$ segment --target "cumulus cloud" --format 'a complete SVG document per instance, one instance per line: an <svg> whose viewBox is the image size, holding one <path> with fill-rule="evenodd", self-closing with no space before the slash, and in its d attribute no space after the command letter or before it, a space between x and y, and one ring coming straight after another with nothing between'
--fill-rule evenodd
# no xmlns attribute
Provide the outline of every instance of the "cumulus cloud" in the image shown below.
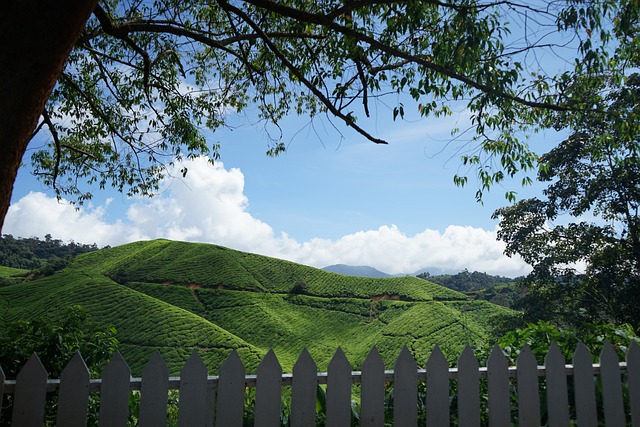
<svg viewBox="0 0 640 427"><path fill-rule="evenodd" d="M157 238L214 243L240 250L268 255L318 267L334 264L368 265L391 274L410 274L427 267L456 272L465 268L496 274L515 276L526 274L530 269L519 258L508 258L503 255L504 245L496 239L496 231L466 226L451 225L442 232L428 229L413 236L407 235L394 225L383 225L374 230L358 231L335 240L316 238L300 243L285 233L276 234L273 228L250 213L249 201L244 193L244 176L238 168L226 169L220 161L213 165L205 158L198 158L176 167L173 176L180 176L179 170L183 165L189 169L185 178L166 179L163 191L156 197L149 199L133 198L126 214L127 221L107 222L105 215L110 203L96 207L84 207L79 210L67 203L62 203L42 193L29 193L11 206L5 222L4 233L25 237L51 235L58 239L112 246L133 241Z"/></svg>
<svg viewBox="0 0 640 427"><path fill-rule="evenodd" d="M127 226L120 221L109 223L105 221L104 214L109 205L109 201L103 206L94 208L88 207L77 209L67 201L50 197L40 192L30 192L15 203L10 206L3 228L3 233L13 235L17 237L43 237L47 234L51 234L54 238L81 243L95 243L101 246L122 244L144 238L134 229Z"/></svg>

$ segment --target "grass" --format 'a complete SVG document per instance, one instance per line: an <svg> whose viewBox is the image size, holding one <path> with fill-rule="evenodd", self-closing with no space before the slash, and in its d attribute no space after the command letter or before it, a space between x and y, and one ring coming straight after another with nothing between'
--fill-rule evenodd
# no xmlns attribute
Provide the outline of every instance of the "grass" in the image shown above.
<svg viewBox="0 0 640 427"><path fill-rule="evenodd" d="M0 287L7 286L23 282L25 278L30 272L29 270L0 266Z"/></svg>
<svg viewBox="0 0 640 427"><path fill-rule="evenodd" d="M3 322L36 317L55 318L61 316L68 305L83 305L91 320L116 326L121 347L121 352L134 372L139 373L154 348L159 349L173 373L177 373L193 349L199 349L201 354L210 353L217 356L209 356L212 368L217 367L234 348L247 348L245 364L256 367L264 352L195 314L113 282L102 276L92 276L76 271L67 271L41 280L0 288L0 306L5 305ZM172 348L177 351L165 351Z"/></svg>
<svg viewBox="0 0 640 427"><path fill-rule="evenodd" d="M447 300L465 300L466 295L412 276L382 279L346 276L283 260L234 250L215 245L155 240L147 242L139 242L80 255L72 264L73 268L89 268L122 283L139 282L180 285L195 285L207 288L218 288L259 292L288 293L302 282L305 294L323 297L345 297L368 298L375 296L385 296L414 301Z"/></svg>
<svg viewBox="0 0 640 427"><path fill-rule="evenodd" d="M0 267L0 278L21 277L29 273L29 270L20 269L16 268L1 266Z"/></svg>
<svg viewBox="0 0 640 427"><path fill-rule="evenodd" d="M373 345L377 346L389 370L405 344L414 354L419 364L423 364L436 343L446 354L457 355L465 344L477 345L485 339L492 316L509 310L481 301L473 301L462 294L415 277L379 279L345 276L286 261L212 245L155 240L135 243L84 254L76 258L66 270L46 278L0 288L0 323L40 316L56 319L68 305L83 305L92 320L113 325L117 328L121 351L136 376L155 348L159 350L175 376L194 349L200 353L211 373L215 372L232 349L237 349L250 372L254 372L259 361L269 348L273 348L285 371L290 372L301 351L307 347L321 371L325 370L337 347L342 349L357 370Z"/></svg>

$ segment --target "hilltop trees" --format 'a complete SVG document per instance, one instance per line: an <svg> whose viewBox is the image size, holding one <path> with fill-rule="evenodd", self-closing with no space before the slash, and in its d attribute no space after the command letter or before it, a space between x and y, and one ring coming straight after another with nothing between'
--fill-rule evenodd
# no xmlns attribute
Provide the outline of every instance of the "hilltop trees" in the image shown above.
<svg viewBox="0 0 640 427"><path fill-rule="evenodd" d="M166 171L164 166L178 159L207 153L215 160L218 145L204 139L203 131L227 125L228 115L254 104L260 110L258 119L276 126L268 152L275 155L284 148L277 131L282 116L293 112L313 117L322 113L341 121L363 137L377 143L386 143L371 132L366 120L374 104L387 108L394 119L403 116L406 108L416 109L424 116L448 115L454 105L469 111L474 132L462 162L477 171L479 194L495 183L535 165L535 157L518 132L543 126L549 112L591 110L594 103L586 97L565 94L577 75L589 75L593 81L624 76L636 38L638 3L608 0L525 3L469 0L453 1L310 1L304 0L186 1L164 0L140 2L126 0L72 1L59 4L34 0L9 3L3 12L0 36L0 142L0 227L7 211L13 182L29 141L37 134L44 145L35 147L31 157L34 173L57 193L81 202L92 197L89 185L112 186L128 194L152 195ZM575 60L560 74L548 73L538 59L543 53L565 58L565 48ZM468 182L465 171L454 179L460 186ZM399 93L416 102L412 107L404 106Z"/></svg>
<svg viewBox="0 0 640 427"><path fill-rule="evenodd" d="M496 211L495 216L501 218L499 237L507 243L507 254L520 254L534 269L528 278L529 286L528 294L522 302L527 320L545 319L576 325L599 321L627 322L636 327L640 326L640 138L640 75L632 74L623 88L610 90L598 103L599 114L579 114L573 119L573 133L557 147L541 157L538 180L549 183L544 191L545 199L536 198L523 200L512 206ZM567 117L559 114L557 123L562 126Z"/></svg>
<svg viewBox="0 0 640 427"><path fill-rule="evenodd" d="M25 269L39 269L44 267L49 262L54 262L58 260L69 260L73 257L83 253L98 250L97 244L80 244L73 242L65 243L58 239L53 239L48 233L43 241L36 237L32 238L15 238L11 235L4 235L0 236L0 265L9 267Z"/></svg>

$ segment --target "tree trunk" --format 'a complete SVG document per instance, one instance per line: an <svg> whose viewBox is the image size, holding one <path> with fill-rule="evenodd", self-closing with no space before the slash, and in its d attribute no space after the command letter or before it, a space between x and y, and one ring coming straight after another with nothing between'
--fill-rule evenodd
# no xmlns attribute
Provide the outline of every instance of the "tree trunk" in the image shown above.
<svg viewBox="0 0 640 427"><path fill-rule="evenodd" d="M63 68L66 59L82 31L98 0L13 0L4 3L0 9L0 233L9 207L14 183L23 156L46 103Z"/></svg>

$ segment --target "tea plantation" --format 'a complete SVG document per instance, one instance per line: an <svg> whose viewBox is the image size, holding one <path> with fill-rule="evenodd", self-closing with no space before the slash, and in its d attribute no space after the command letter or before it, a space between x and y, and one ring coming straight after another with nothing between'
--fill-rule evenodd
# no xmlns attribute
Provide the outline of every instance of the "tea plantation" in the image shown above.
<svg viewBox="0 0 640 427"><path fill-rule="evenodd" d="M254 371L261 358L272 347L286 371L290 372L302 348L307 348L321 370L325 370L337 347L341 347L355 368L359 367L372 346L376 345L389 369L404 344L410 349L420 364L424 363L436 342L450 358L455 357L465 344L478 345L484 340L493 316L510 311L485 301L470 300L463 294L415 277L404 277L377 279L341 275L278 259L237 251L214 245L155 240L129 244L88 253L76 257L67 268L49 277L0 287L0 329L5 322L36 317L55 318L62 315L68 305L82 305L93 321L114 325L118 332L119 348L135 375L139 374L154 348L158 349L168 363L172 374L177 374L191 352L196 348L213 374L232 349L237 349L249 371Z"/></svg>

